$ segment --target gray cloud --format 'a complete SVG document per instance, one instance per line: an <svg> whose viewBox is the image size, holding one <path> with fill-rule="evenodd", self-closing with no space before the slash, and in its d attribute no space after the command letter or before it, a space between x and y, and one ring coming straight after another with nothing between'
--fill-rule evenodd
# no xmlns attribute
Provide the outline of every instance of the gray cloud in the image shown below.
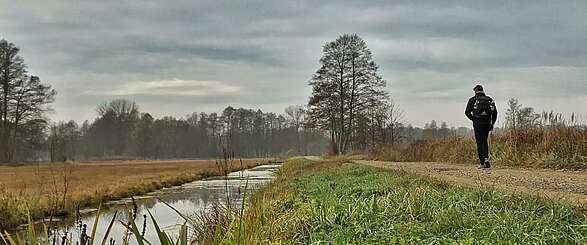
<svg viewBox="0 0 587 245"><path fill-rule="evenodd" d="M16 43L21 49L30 71L51 84L60 92L52 117L57 120L70 119L80 120L93 118L95 105L102 101L121 96L136 100L144 111L181 116L191 111L215 111L229 104L254 107L279 112L285 105L306 103L310 90L306 82L317 68L322 45L343 33L358 33L366 40L390 85L389 89L395 100L405 109L409 121L419 125L432 119L447 121L455 126L468 124L461 114L463 105L475 81L482 81L502 109L508 97L518 97L522 103L541 109L583 113L587 86L587 22L584 13L587 3L583 1L277 1L175 1L171 3L156 1L55 1L33 2L0 0L0 37ZM175 79L188 82L168 87L152 85ZM230 93L222 93L223 89L233 88Z"/></svg>

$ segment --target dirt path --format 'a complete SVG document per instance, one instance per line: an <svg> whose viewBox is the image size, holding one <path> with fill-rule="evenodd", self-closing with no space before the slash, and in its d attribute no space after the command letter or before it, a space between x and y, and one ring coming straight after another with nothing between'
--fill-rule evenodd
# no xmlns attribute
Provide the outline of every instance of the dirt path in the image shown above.
<svg viewBox="0 0 587 245"><path fill-rule="evenodd" d="M582 209L587 210L587 171L550 170L542 169L525 169L506 167L493 167L490 169L478 169L477 166L459 164L418 162L391 162L360 160L355 160L354 162L375 167L407 171L408 172L426 176L431 178L454 183L461 185L475 187L490 187L502 191L535 195L547 198L556 199L563 198Z"/></svg>

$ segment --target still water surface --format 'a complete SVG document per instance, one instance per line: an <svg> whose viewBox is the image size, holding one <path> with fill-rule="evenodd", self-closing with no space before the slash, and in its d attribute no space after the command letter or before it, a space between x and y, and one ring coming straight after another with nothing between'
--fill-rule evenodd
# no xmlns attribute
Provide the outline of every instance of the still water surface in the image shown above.
<svg viewBox="0 0 587 245"><path fill-rule="evenodd" d="M275 171L279 169L281 165L262 165L247 170L230 173L227 181L222 177L196 181L184 184L180 186L162 189L139 197L135 197L137 208L136 225L142 230L144 220L143 215L147 215L144 238L154 244L158 244L157 235L147 211L149 210L161 228L173 237L177 237L180 227L185 221L182 217L164 203L158 200L160 199L168 203L184 215L189 216L200 213L211 207L215 203L226 203L227 195L227 187L231 202L238 203L242 200L242 193L246 191L248 195L272 179ZM129 198L106 203L102 208L102 213L98 225L95 244L100 244L113 217L115 212L118 211L115 222L107 239L113 239L116 244L121 244L127 229L119 221L126 222L127 218L127 210L133 210L132 200ZM61 239L67 231L67 237L76 244L81 234L79 227L74 221L57 228L56 244L61 244ZM95 218L95 211L90 209L79 211L86 214L81 216L81 223L87 225L87 234L90 235ZM131 244L136 244L135 239L131 238Z"/></svg>

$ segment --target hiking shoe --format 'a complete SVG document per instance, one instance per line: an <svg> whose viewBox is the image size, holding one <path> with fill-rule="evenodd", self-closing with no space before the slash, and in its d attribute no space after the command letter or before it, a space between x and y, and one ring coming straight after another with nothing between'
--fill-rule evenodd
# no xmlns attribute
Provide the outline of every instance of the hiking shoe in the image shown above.
<svg viewBox="0 0 587 245"><path fill-rule="evenodd" d="M478 168L479 169L484 169L487 167L483 164L480 164Z"/></svg>
<svg viewBox="0 0 587 245"><path fill-rule="evenodd" d="M486 158L484 163L484 167L486 168L490 168L491 166L490 162L488 158Z"/></svg>

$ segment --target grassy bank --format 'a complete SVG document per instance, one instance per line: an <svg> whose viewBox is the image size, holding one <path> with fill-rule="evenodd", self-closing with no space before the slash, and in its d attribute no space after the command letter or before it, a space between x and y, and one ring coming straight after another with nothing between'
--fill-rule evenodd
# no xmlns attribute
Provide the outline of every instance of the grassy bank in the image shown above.
<svg viewBox="0 0 587 245"><path fill-rule="evenodd" d="M493 191L464 188L430 180L400 172L378 169L342 161L318 162L298 159L286 162L277 179L254 196L242 219L237 218L232 222L221 222L225 227L211 225L208 229L212 231L206 240L212 243L234 243L249 244L273 242L306 244L310 243L363 244L410 244L414 243L431 244L458 243L463 244L492 244L497 243L538 244L587 243L587 216L572 209L564 203L551 200L539 200L533 197L512 195Z"/></svg>
<svg viewBox="0 0 587 245"><path fill-rule="evenodd" d="M170 160L168 161L112 161L81 163L62 163L10 166L0 166L0 230L11 229L20 224L27 223L27 212L35 219L63 216L73 212L79 207L85 207L103 202L146 193L160 188L178 185L214 175L220 175L222 170L216 165L214 160ZM242 168L248 168L269 161L266 159L244 159ZM240 162L236 160L229 172L241 168Z"/></svg>
<svg viewBox="0 0 587 245"><path fill-rule="evenodd" d="M587 169L587 129L575 127L558 127L556 128L536 128L525 130L511 131L491 136L490 143L491 157L493 162L500 165L562 169ZM378 160L399 161L424 161L478 164L475 141L472 137L450 137L445 139L422 140L412 144L393 147L381 147L371 152L371 157Z"/></svg>

